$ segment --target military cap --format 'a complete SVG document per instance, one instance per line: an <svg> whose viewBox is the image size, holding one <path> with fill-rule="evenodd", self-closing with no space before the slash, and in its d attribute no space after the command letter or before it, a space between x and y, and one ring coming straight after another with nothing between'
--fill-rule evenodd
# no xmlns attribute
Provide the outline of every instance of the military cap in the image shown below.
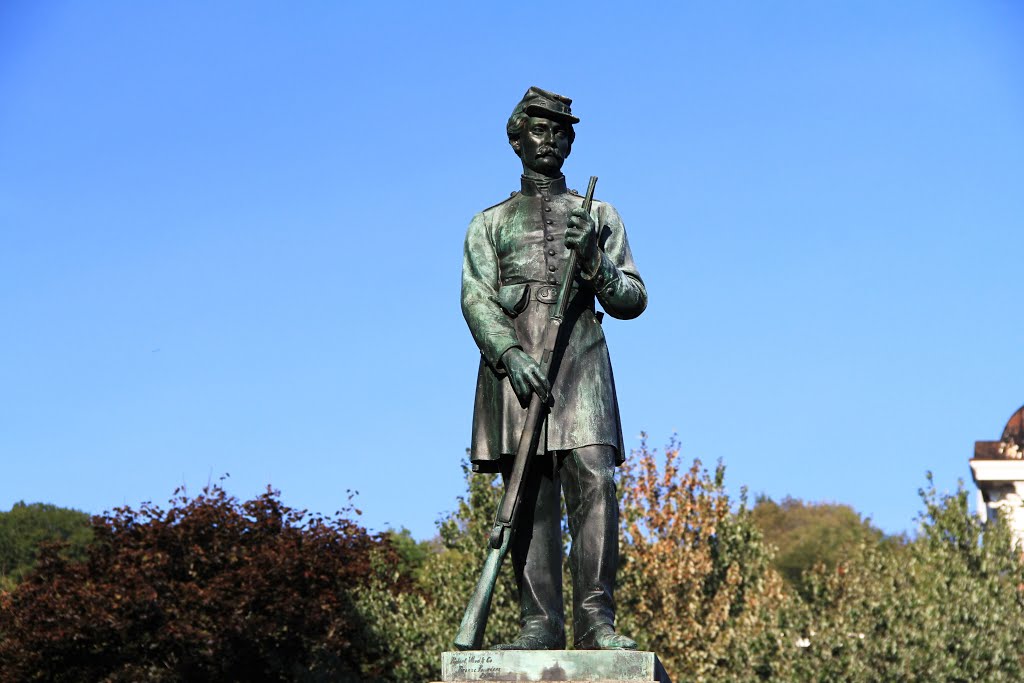
<svg viewBox="0 0 1024 683"><path fill-rule="evenodd" d="M535 116L568 122L574 124L581 120L572 114L570 109L571 99L534 86L529 88L514 110L513 115L522 112L530 116Z"/></svg>

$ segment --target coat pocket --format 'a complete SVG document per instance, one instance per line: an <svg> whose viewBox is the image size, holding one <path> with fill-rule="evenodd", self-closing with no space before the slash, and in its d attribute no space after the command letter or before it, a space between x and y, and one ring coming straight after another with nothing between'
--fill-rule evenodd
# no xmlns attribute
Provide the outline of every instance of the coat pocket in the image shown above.
<svg viewBox="0 0 1024 683"><path fill-rule="evenodd" d="M509 316L513 318L520 314L525 308L529 299L529 283L502 286L498 292L498 302L502 308Z"/></svg>

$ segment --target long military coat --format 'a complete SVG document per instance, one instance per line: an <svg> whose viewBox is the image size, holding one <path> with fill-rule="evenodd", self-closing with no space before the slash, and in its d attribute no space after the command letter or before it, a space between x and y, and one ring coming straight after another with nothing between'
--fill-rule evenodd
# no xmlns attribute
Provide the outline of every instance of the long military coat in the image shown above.
<svg viewBox="0 0 1024 683"><path fill-rule="evenodd" d="M539 362L544 334L570 252L563 242L571 210L581 207L584 199L574 192L566 192L564 177L542 184L523 176L522 191L473 217L466 235L462 279L462 310L482 356L477 381L472 434L471 460L475 471L495 471L502 454L515 454L527 411L517 398L500 362L504 352L517 345ZM552 402L537 452L557 451L598 444L616 447L620 464L625 456L611 363L601 323L602 314L595 311L595 300L613 317L627 319L638 316L646 308L647 292L633 261L622 221L612 205L595 200L590 210L598 231L601 262L595 273L578 274L562 326L571 326L571 334L557 347L553 362L556 372L552 388Z"/></svg>

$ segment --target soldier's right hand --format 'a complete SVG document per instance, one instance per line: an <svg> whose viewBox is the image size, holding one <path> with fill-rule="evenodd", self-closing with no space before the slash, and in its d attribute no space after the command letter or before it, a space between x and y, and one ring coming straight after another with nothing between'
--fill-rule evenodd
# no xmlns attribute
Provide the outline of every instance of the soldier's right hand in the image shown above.
<svg viewBox="0 0 1024 683"><path fill-rule="evenodd" d="M501 361L507 372L511 384L521 404L525 408L529 403L532 392L536 392L542 399L546 401L550 392L550 385L539 364L533 358L518 347L511 347L501 356Z"/></svg>

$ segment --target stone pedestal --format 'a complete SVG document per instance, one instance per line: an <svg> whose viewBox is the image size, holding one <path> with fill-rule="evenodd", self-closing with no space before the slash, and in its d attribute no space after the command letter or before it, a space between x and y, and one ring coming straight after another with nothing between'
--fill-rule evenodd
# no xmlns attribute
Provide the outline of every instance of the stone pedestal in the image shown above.
<svg viewBox="0 0 1024 683"><path fill-rule="evenodd" d="M442 655L442 683L459 683L481 681L553 681L597 683L644 682L672 683L654 652L611 650L606 651L586 650L557 650L501 651L486 650L482 651L447 652Z"/></svg>

